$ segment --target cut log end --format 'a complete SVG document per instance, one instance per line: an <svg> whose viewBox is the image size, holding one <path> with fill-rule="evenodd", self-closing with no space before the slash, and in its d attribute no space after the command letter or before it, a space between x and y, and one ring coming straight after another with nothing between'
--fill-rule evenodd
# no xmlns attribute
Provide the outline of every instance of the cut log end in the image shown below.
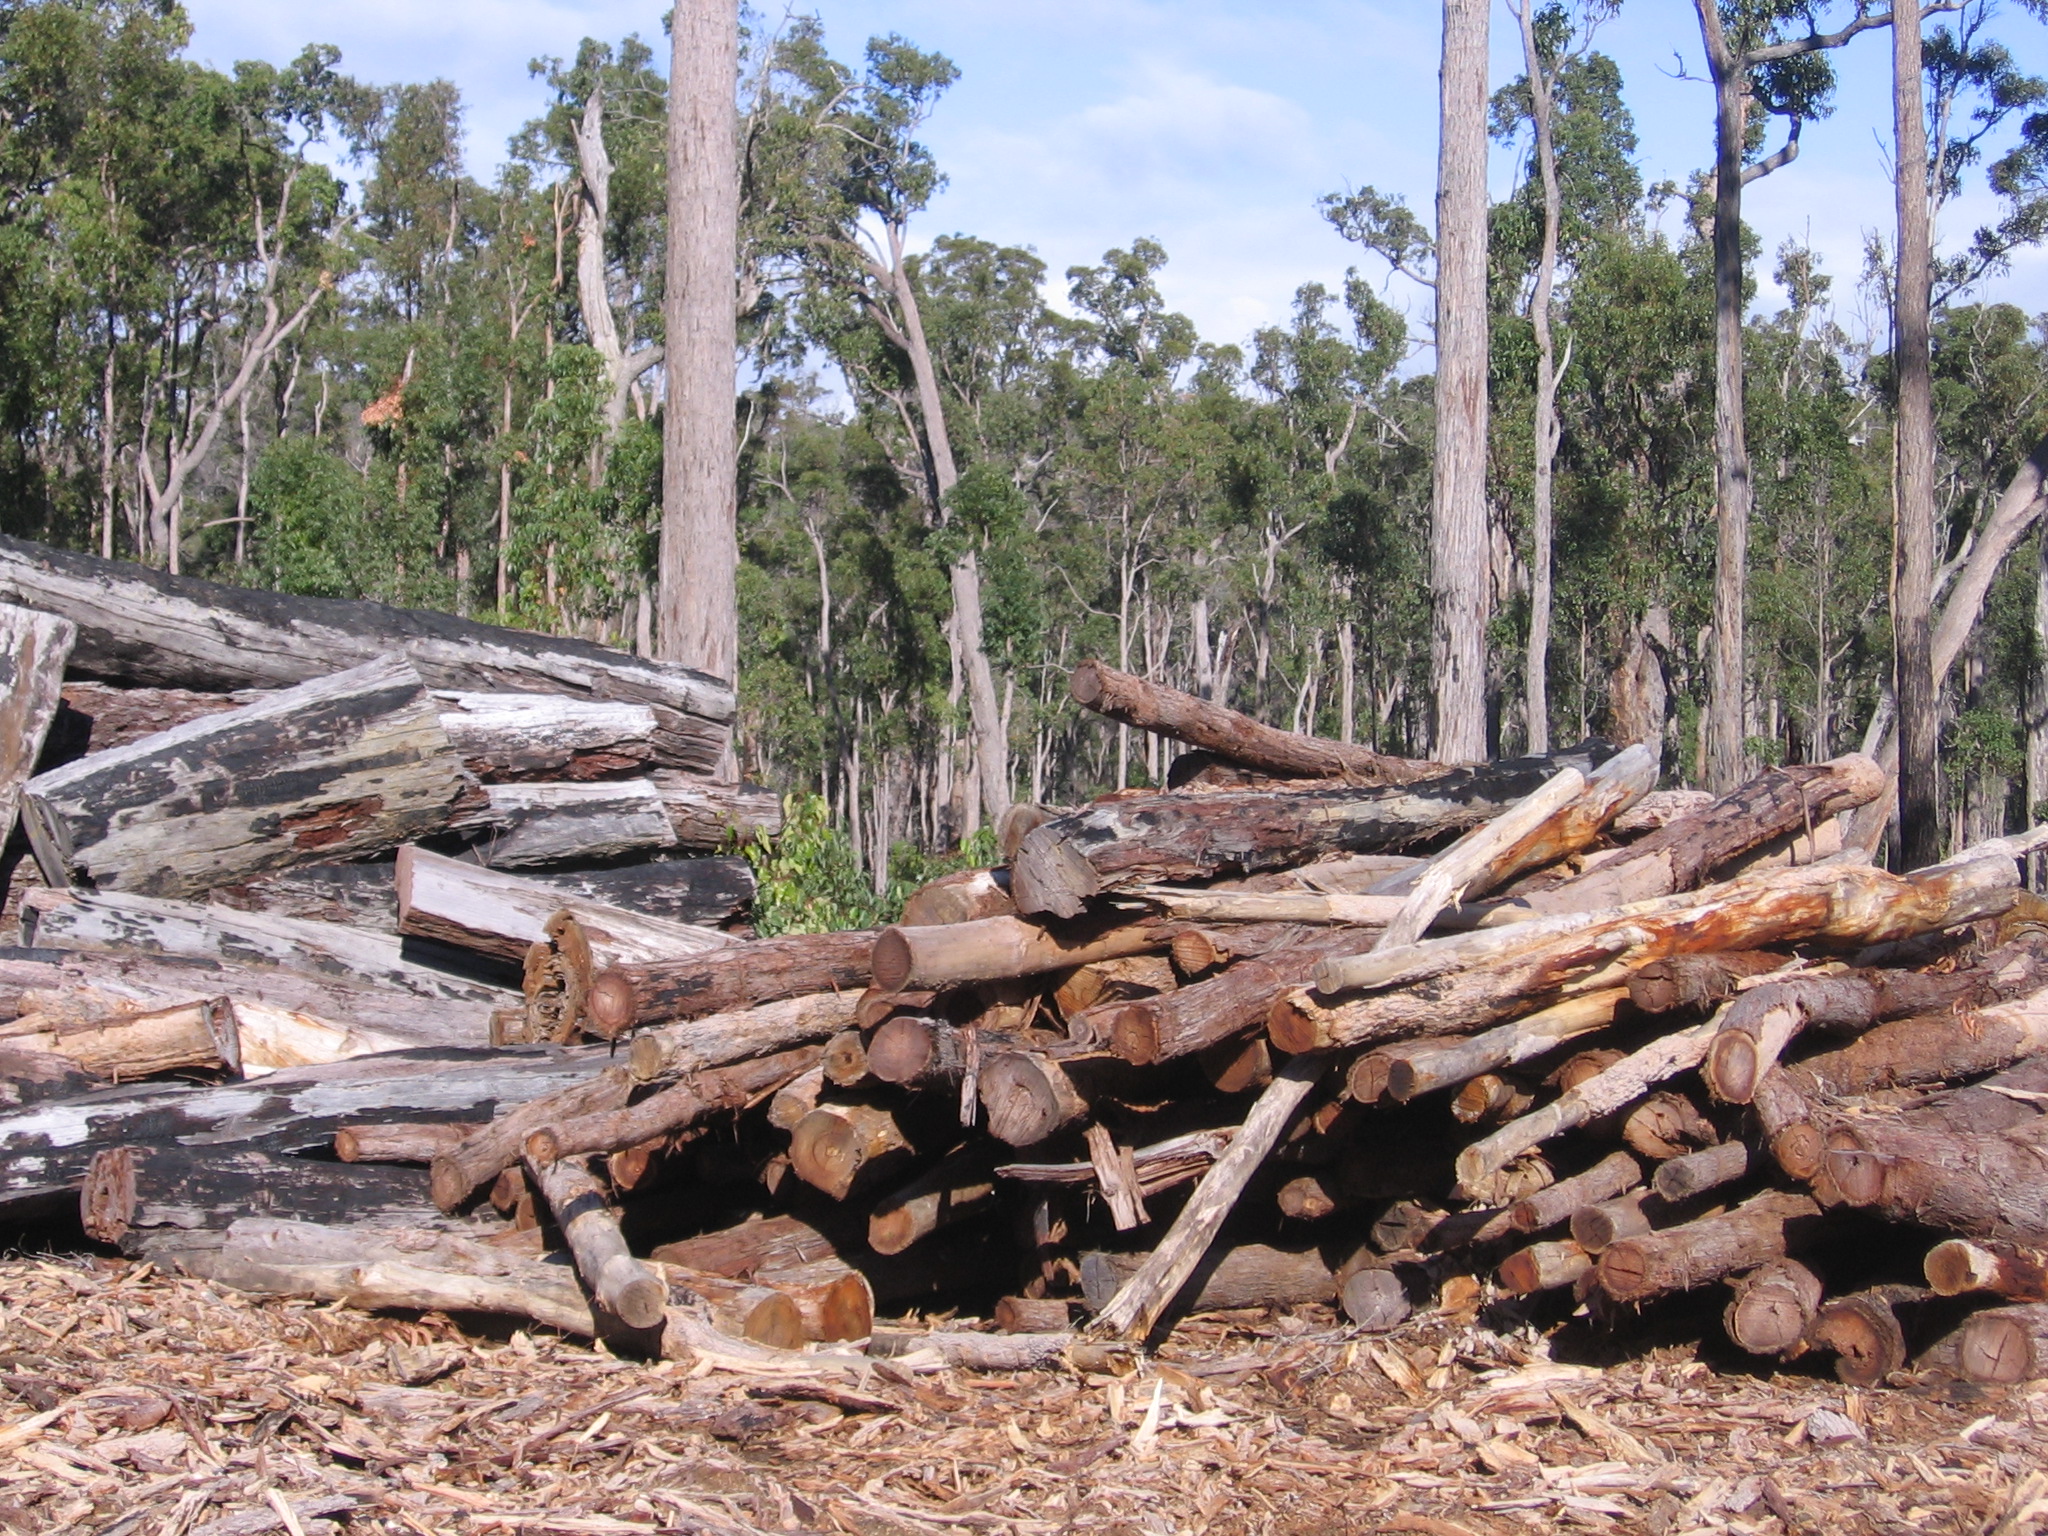
<svg viewBox="0 0 2048 1536"><path fill-rule="evenodd" d="M593 1034L605 1039L615 1039L633 1024L636 1005L633 987L629 978L617 972L604 972L593 980L585 999L585 1027Z"/></svg>
<svg viewBox="0 0 2048 1536"><path fill-rule="evenodd" d="M870 957L871 985L880 992L895 993L905 989L912 971L913 959L910 939L898 927L886 928L876 939Z"/></svg>
<svg viewBox="0 0 2048 1536"><path fill-rule="evenodd" d="M2020 1319L1998 1310L1973 1316L1960 1332L1959 1365L1967 1379L1988 1384L2006 1385L2037 1378L2048 1371L2048 1359L2042 1359L2042 1339Z"/></svg>
<svg viewBox="0 0 2048 1536"><path fill-rule="evenodd" d="M1827 1135L1824 1167L1826 1178L1845 1203L1858 1206L1873 1205L1882 1198L1885 1180L1885 1167L1882 1159L1865 1148L1853 1130L1839 1127Z"/></svg>
<svg viewBox="0 0 2048 1536"><path fill-rule="evenodd" d="M1756 1038L1745 1031L1723 1030L1712 1040L1701 1070L1702 1077L1716 1099L1728 1104L1747 1104L1753 1099L1758 1075L1759 1057Z"/></svg>
<svg viewBox="0 0 2048 1536"><path fill-rule="evenodd" d="M1119 1058L1139 1065L1148 1065L1158 1060L1160 1045L1159 1029L1156 1006L1143 999L1131 1003L1116 1011L1109 1023L1109 1047Z"/></svg>
<svg viewBox="0 0 2048 1536"><path fill-rule="evenodd" d="M1938 1244L1927 1253L1923 1262L1924 1275L1930 1287L1939 1295L1950 1296L1984 1291L1992 1288L1999 1274L2000 1266L1994 1253L1978 1244L1963 1239L1951 1239Z"/></svg>
<svg viewBox="0 0 2048 1536"><path fill-rule="evenodd" d="M1313 1005L1283 993L1272 1004L1267 1017L1268 1036L1275 1047L1291 1055L1319 1049L1327 1045Z"/></svg>
<svg viewBox="0 0 2048 1536"><path fill-rule="evenodd" d="M1820 1281L1807 1267L1791 1260L1780 1260L1749 1273L1732 1282L1735 1293L1724 1312L1724 1328L1730 1339L1747 1353L1785 1357L1800 1351L1823 1295Z"/></svg>
<svg viewBox="0 0 2048 1536"><path fill-rule="evenodd" d="M1347 1318L1357 1327L1367 1332L1386 1332L1398 1326L1411 1314L1412 1305L1397 1275L1388 1268L1361 1268L1345 1278L1340 1293L1340 1300Z"/></svg>
<svg viewBox="0 0 2048 1536"><path fill-rule="evenodd" d="M668 1299L668 1288L638 1261L622 1253L607 1263L595 1288L600 1302L630 1328L650 1329L661 1323Z"/></svg>

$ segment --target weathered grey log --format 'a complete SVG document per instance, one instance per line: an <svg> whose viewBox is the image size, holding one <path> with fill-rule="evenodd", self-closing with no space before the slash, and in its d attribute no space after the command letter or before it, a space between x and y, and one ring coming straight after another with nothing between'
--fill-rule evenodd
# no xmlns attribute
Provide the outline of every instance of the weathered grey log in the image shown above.
<svg viewBox="0 0 2048 1536"><path fill-rule="evenodd" d="M552 868L534 871L526 876L587 901L691 925L719 925L750 912L757 891L751 864L742 856L694 857L662 852L635 862L590 868Z"/></svg>
<svg viewBox="0 0 2048 1536"><path fill-rule="evenodd" d="M23 786L33 774L47 734L59 707L65 666L76 639L76 628L66 619L0 603L0 840L11 834Z"/></svg>
<svg viewBox="0 0 2048 1536"><path fill-rule="evenodd" d="M1258 1244L1246 1244L1234 1248L1213 1250L1180 1290L1181 1310L1192 1312L1259 1306L1288 1306L1333 1299L1337 1291L1336 1277L1315 1251L1289 1251ZM1081 1262L1082 1287L1090 1310L1101 1313L1125 1282L1141 1270L1144 1254L1096 1251L1085 1254Z"/></svg>
<svg viewBox="0 0 2048 1536"><path fill-rule="evenodd" d="M38 775L24 791L24 817L39 865L52 885L81 883L166 897L188 897L277 868L380 852L446 827L472 782L455 755L418 673L404 660L387 659L298 685L239 709L213 715Z"/></svg>
<svg viewBox="0 0 2048 1536"><path fill-rule="evenodd" d="M486 782L544 779L587 781L642 772L657 766L684 767L699 760L697 741L700 730L679 721L674 710L652 704L540 694L436 690L442 726L471 773Z"/></svg>
<svg viewBox="0 0 2048 1536"><path fill-rule="evenodd" d="M1412 1305L1398 1276L1389 1268L1367 1266L1355 1269L1344 1277L1340 1289L1340 1305L1353 1325L1367 1332L1386 1332L1398 1326L1412 1313Z"/></svg>
<svg viewBox="0 0 2048 1536"><path fill-rule="evenodd" d="M382 1165L344 1165L245 1148L124 1146L95 1153L85 1174L78 1207L86 1235L112 1245L151 1229L224 1230L237 1220L252 1215L311 1222L430 1221L433 1217L423 1169Z"/></svg>
<svg viewBox="0 0 2048 1536"><path fill-rule="evenodd" d="M501 628L435 612L394 609L381 604L235 588L9 538L0 540L0 599L69 618L80 630L71 666L77 675L113 682L219 691L285 687L371 660L403 654L433 687L448 690L542 693L655 704L676 712L697 742L691 767L711 769L723 755L737 703L730 684L682 666L624 654L584 641Z"/></svg>
<svg viewBox="0 0 2048 1536"><path fill-rule="evenodd" d="M1133 887L1215 875L1230 870L1255 871L1297 865L1322 854L1392 849L1480 824L1539 787L1561 767L1582 765L1560 757L1529 765L1482 765L1413 784L1366 788L1141 796L1102 803L1044 824L1025 837L1012 868L1012 893L1021 912L1076 916L1090 897Z"/></svg>
<svg viewBox="0 0 2048 1536"><path fill-rule="evenodd" d="M602 860L674 846L674 830L658 790L644 779L605 782L497 784L485 788L483 805L462 819L464 829L478 829L476 849L485 864L495 868L523 868L564 862Z"/></svg>
<svg viewBox="0 0 2048 1536"><path fill-rule="evenodd" d="M700 773L662 770L649 776L669 816L676 849L700 852L727 849L736 841L749 842L757 833L775 836L783 829L782 799L773 791L756 785L719 780Z"/></svg>
<svg viewBox="0 0 2048 1536"><path fill-rule="evenodd" d="M461 1027L464 1041L483 1041L485 1012L517 1002L517 993L410 960L399 938L345 924L314 922L126 892L74 892L47 888L26 893L23 903L24 938L40 948L220 961L235 966L271 966L360 988L372 988L460 1006L460 1019L450 1018L444 1028ZM345 1019L316 1006L305 1010L345 1022L378 1025L376 1020Z"/></svg>
<svg viewBox="0 0 2048 1536"><path fill-rule="evenodd" d="M721 932L574 899L551 883L526 879L409 846L399 849L394 872L399 932L522 963L534 945L547 941L549 920L564 911L576 920L590 948L593 966L599 967L729 947L740 942Z"/></svg>
<svg viewBox="0 0 2048 1536"><path fill-rule="evenodd" d="M637 1082L668 1081L753 1056L768 1055L796 1046L826 1039L849 1027L859 996L851 992L828 992L781 1000L642 1031L635 1035L628 1053L628 1067Z"/></svg>
<svg viewBox="0 0 2048 1536"><path fill-rule="evenodd" d="M286 1154L327 1147L340 1126L366 1119L444 1121L524 1102L594 1077L604 1069L609 1052L598 1046L575 1051L540 1048L500 1052L438 1048L369 1056L329 1065L280 1071L256 1081L206 1085L134 1084L31 1105L0 1115L0 1214L14 1217L75 1196L94 1151L126 1145L255 1150Z"/></svg>

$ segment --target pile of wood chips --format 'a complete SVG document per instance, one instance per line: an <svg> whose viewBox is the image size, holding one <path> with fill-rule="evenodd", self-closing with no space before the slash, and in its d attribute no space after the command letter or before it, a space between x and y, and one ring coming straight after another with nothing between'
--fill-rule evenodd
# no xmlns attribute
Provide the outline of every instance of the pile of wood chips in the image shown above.
<svg viewBox="0 0 2048 1536"><path fill-rule="evenodd" d="M887 931L744 938L745 862L675 857L773 822L762 794L702 776L725 756L732 696L713 680L590 646L367 605L288 601L6 543L0 578L17 734L0 776L48 884L19 893L23 944L0 963L0 1220L68 1226L125 1258L15 1265L4 1383L30 1395L0 1444L95 1508L140 1467L164 1530L311 1528L309 1467L355 1465L354 1518L591 1530L883 1524L1326 1523L1333 1472L1370 1444L1379 1459L1341 1497L1354 1513L1437 1502L1466 1530L1566 1517L1682 1530L1789 1516L1830 1457L1874 1469L1861 1517L1915 1523L1913 1487L1955 1489L1932 1459L1885 1463L1880 1432L1949 1435L1948 1411L1819 1385L2003 1394L1955 1443L1977 1529L2039 1523L2041 1489L2013 1480L2036 1428L2025 1385L2048 1369L2048 910L2020 881L2047 828L1898 876L1871 864L1892 784L1866 757L1770 770L1726 797L1659 791L1649 745L1452 768L1284 732L1091 662L1072 679L1079 704L1191 745L1167 788L1004 818L1005 865L935 881ZM197 1353L147 1387L116 1363L241 1330L254 1360L335 1354L335 1368L251 1367ZM669 1435L731 1443L729 1486L647 1477ZM1798 1360L1788 1394L1708 1375L1671 1351L1764 1372ZM203 1413L189 1373L232 1367L248 1390ZM1687 1460L1714 1424L1730 1428L1727 1478ZM110 1424L161 1447L113 1455ZM841 1449L883 1468L847 1482Z"/></svg>

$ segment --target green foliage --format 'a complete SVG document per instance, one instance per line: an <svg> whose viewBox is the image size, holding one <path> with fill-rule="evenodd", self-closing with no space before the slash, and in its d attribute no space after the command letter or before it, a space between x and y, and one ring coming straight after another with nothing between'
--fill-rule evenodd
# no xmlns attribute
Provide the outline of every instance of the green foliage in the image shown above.
<svg viewBox="0 0 2048 1536"><path fill-rule="evenodd" d="M873 926L886 921L884 900L875 895L844 831L833 826L828 804L818 795L792 794L785 797L783 829L776 837L758 831L744 850L756 876L755 927L761 935L828 932Z"/></svg>

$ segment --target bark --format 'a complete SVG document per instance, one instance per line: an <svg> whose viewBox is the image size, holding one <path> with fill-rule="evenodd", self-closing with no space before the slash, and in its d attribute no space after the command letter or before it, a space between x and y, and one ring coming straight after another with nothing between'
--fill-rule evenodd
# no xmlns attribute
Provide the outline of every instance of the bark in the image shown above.
<svg viewBox="0 0 2048 1536"><path fill-rule="evenodd" d="M76 628L66 619L0 604L0 841L11 834L24 785L33 773L59 706L65 666L76 639Z"/></svg>
<svg viewBox="0 0 2048 1536"><path fill-rule="evenodd" d="M1370 785L1409 783L1443 774L1446 765L1391 757L1356 746L1274 728L1215 703L1090 660L1075 668L1069 687L1076 702L1119 723L1179 740L1251 769L1282 778L1342 778L1352 783Z"/></svg>
<svg viewBox="0 0 2048 1536"><path fill-rule="evenodd" d="M966 1072L969 1054L980 1046L969 1042L969 1028L915 1015L902 1015L885 1022L870 1039L867 1056L869 1073L879 1081L910 1088L925 1088L958 1083Z"/></svg>
<svg viewBox="0 0 2048 1536"><path fill-rule="evenodd" d="M1625 1117L1622 1127L1622 1139L1631 1149L1652 1160L1668 1160L1718 1141L1718 1131L1686 1096L1669 1092L1653 1093Z"/></svg>
<svg viewBox="0 0 2048 1536"><path fill-rule="evenodd" d="M1930 1286L1940 1296L1983 1293L2021 1302L2048 1301L2048 1252L2002 1243L1949 1239L1930 1249L1924 1260L1924 1274Z"/></svg>
<svg viewBox="0 0 2048 1536"><path fill-rule="evenodd" d="M1346 1081L1351 1098L1367 1104L1383 1097L1402 1102L1547 1053L1561 1043L1608 1026L1627 997L1625 989L1611 988L1565 1000L1512 1023L1468 1037L1425 1037L1380 1047L1357 1058Z"/></svg>
<svg viewBox="0 0 2048 1536"><path fill-rule="evenodd" d="M736 475L738 177L735 84L738 68L737 13L713 0L688 0L672 18L664 317L667 400L663 415L663 513L659 557L659 642L663 656L721 679L738 678Z"/></svg>
<svg viewBox="0 0 2048 1536"><path fill-rule="evenodd" d="M1705 810L1677 820L1643 838L1588 873L1549 890L1520 899L1525 909L1537 913L1600 909L1698 887L1718 867L1782 835L1810 827L1826 818L1877 799L1889 788L1885 772L1869 758L1853 754L1824 764L1771 769L1728 793Z"/></svg>
<svg viewBox="0 0 2048 1536"><path fill-rule="evenodd" d="M704 1017L710 1014L816 992L865 989L869 982L869 955L876 939L872 932L852 931L819 935L793 935L751 942L728 950L613 967L596 975L588 1000L588 1029L613 1039L630 1027Z"/></svg>
<svg viewBox="0 0 2048 1536"><path fill-rule="evenodd" d="M670 1293L666 1281L630 1253L603 1185L589 1170L571 1161L541 1162L528 1155L526 1172L544 1197L573 1256L578 1272L596 1303L632 1329L652 1328L661 1321Z"/></svg>
<svg viewBox="0 0 2048 1536"><path fill-rule="evenodd" d="M1324 958L1357 945L1357 935L1333 931L1235 963L1215 976L1157 997L1124 1004L1110 1017L1107 1044L1119 1057L1142 1066L1190 1055L1250 1030L1261 1021L1279 989L1307 982Z"/></svg>
<svg viewBox="0 0 2048 1536"><path fill-rule="evenodd" d="M1789 1229L1819 1214L1817 1205L1803 1196L1768 1191L1726 1213L1657 1232L1626 1238L1604 1249L1595 1268L1600 1288L1617 1301L1640 1302L1665 1293L1695 1288L1726 1275L1784 1257Z"/></svg>
<svg viewBox="0 0 2048 1536"><path fill-rule="evenodd" d="M942 1160L912 1182L878 1201L868 1220L867 1242L875 1252L885 1255L899 1254L940 1228L990 1211L996 1202L996 1185L991 1171L995 1156L985 1144L969 1144Z"/></svg>
<svg viewBox="0 0 2048 1536"><path fill-rule="evenodd" d="M1435 440L1431 530L1432 648L1435 756L1453 762L1474 762L1488 755L1484 632L1490 615L1486 454L1488 433L1487 186L1488 0L1444 0L1435 264Z"/></svg>
<svg viewBox="0 0 2048 1536"><path fill-rule="evenodd" d="M899 1163L911 1152L911 1145L887 1110L867 1105L821 1104L801 1121L792 1132L790 1150L791 1167L799 1177L834 1200L844 1201L865 1172L870 1180L893 1162Z"/></svg>
<svg viewBox="0 0 2048 1536"><path fill-rule="evenodd" d="M426 1036L421 1043L480 1043L486 1011L514 1000L510 992L408 959L397 937L334 923L314 922L121 892L90 893L42 890L29 893L23 902L23 938L38 948L81 952L74 963L85 966L88 954L105 957L109 970L127 966L134 956L157 956L191 963L192 995L225 990L206 976L233 977L235 993L355 1025ZM412 998L440 1005L429 1034L409 1023ZM267 966L297 974L299 985L266 990L258 982ZM381 1015L382 998L399 1013Z"/></svg>
<svg viewBox="0 0 2048 1536"><path fill-rule="evenodd" d="M850 1026L856 998L851 992L813 994L771 1002L644 1031L634 1036L627 1058L627 1067L636 1082L646 1083L672 1080L753 1057L769 1055L833 1037Z"/></svg>
<svg viewBox="0 0 2048 1536"><path fill-rule="evenodd" d="M1960 1338L1959 1364L1966 1379L1989 1384L2006 1385L2048 1377L2048 1304L2035 1303L1980 1313L1964 1325Z"/></svg>
<svg viewBox="0 0 2048 1536"><path fill-rule="evenodd" d="M1895 433L1895 580L1893 592L1894 686L1900 729L1898 794L1901 867L1911 869L1935 862L1939 854L1939 691L1931 647L1936 550L1935 427L1931 371L1931 294L1933 261L1926 130L1922 100L1922 20L1919 0L1906 0L1909 18L1895 5L1892 25L1895 138L1894 173L1897 218L1896 277L1893 292L1893 357L1897 391Z"/></svg>
<svg viewBox="0 0 2048 1536"><path fill-rule="evenodd" d="M1172 933L1158 921L1111 921L1059 928L1017 917L990 917L967 922L933 926L897 926L885 929L874 939L871 966L875 986L892 991L939 989L966 983L1012 979L1146 952L1166 949Z"/></svg>
<svg viewBox="0 0 2048 1536"><path fill-rule="evenodd" d="M399 932L522 963L534 945L547 943L549 920L562 912L574 919L597 967L734 946L739 942L720 932L578 900L549 883L525 879L409 846L399 850L394 873Z"/></svg>
<svg viewBox="0 0 2048 1536"><path fill-rule="evenodd" d="M1180 1293L1187 1301L1176 1310L1194 1312L1253 1307L1284 1307L1334 1299L1338 1284L1328 1266L1315 1250L1295 1252L1252 1243L1219 1251L1191 1274ZM1140 1271L1147 1256L1096 1250L1083 1255L1081 1265L1083 1292L1090 1310L1102 1314L1121 1287Z"/></svg>
<svg viewBox="0 0 2048 1536"><path fill-rule="evenodd" d="M222 1230L255 1210L275 1218L313 1221L424 1220L432 1217L422 1171L399 1167L339 1165L252 1149L153 1145L108 1148L95 1154L84 1173L78 1208L85 1233L97 1241L115 1244L155 1229Z"/></svg>
<svg viewBox="0 0 2048 1536"><path fill-rule="evenodd" d="M1642 1012L1657 1014L1715 1006L1736 996L1744 979L1762 975L1786 966L1788 957L1772 951L1733 951L1729 952L1674 956L1643 967L1631 975L1628 988L1629 1000Z"/></svg>
<svg viewBox="0 0 2048 1536"><path fill-rule="evenodd" d="M1724 1312L1724 1328L1730 1339L1748 1353L1789 1357L1803 1351L1808 1330L1820 1306L1824 1287L1810 1269L1792 1259L1775 1259L1729 1282L1735 1292Z"/></svg>
<svg viewBox="0 0 2048 1536"><path fill-rule="evenodd" d="M1751 1164L1750 1150L1742 1141L1732 1140L1672 1158L1659 1166L1652 1180L1652 1188L1661 1200L1674 1204L1740 1179L1749 1171Z"/></svg>
<svg viewBox="0 0 2048 1536"><path fill-rule="evenodd" d="M781 798L772 790L697 773L663 770L649 776L661 799L673 830L675 848L686 851L708 852L730 847L735 840L750 841L757 832L773 837L782 831Z"/></svg>
<svg viewBox="0 0 2048 1536"><path fill-rule="evenodd" d="M474 692L543 693L661 705L696 723L682 725L701 739L690 767L711 770L723 755L737 703L729 684L685 667L632 656L573 638L531 634L433 612L396 609L372 602L326 599L229 587L13 539L0 538L0 599L69 618L80 630L70 665L73 676L118 683L226 692L245 688L283 688L374 661L408 658L430 688Z"/></svg>
<svg viewBox="0 0 2048 1536"><path fill-rule="evenodd" d="M659 791L645 779L610 782L498 784L484 789L481 804L461 816L456 824L475 838L477 855L491 868L516 869L579 861L594 862L675 847L675 831Z"/></svg>
<svg viewBox="0 0 2048 1536"><path fill-rule="evenodd" d="M1519 1232L1536 1233L1566 1222L1579 1209L1620 1195L1641 1184L1641 1166L1626 1153L1614 1152L1581 1174L1562 1180L1518 1203L1510 1209L1510 1222Z"/></svg>
<svg viewBox="0 0 2048 1536"><path fill-rule="evenodd" d="M506 1112L471 1132L460 1143L435 1157L432 1164L432 1197L443 1212L453 1212L522 1159L526 1140L531 1132L596 1112L624 1106L633 1084L623 1070L610 1066L594 1071L587 1069L561 1085L550 1084L516 1102Z"/></svg>
<svg viewBox="0 0 2048 1536"><path fill-rule="evenodd" d="M751 865L742 856L706 858L658 858L649 862L618 867L581 870L550 870L530 877L584 901L692 926L713 926L745 916L752 910L757 888Z"/></svg>
<svg viewBox="0 0 2048 1536"><path fill-rule="evenodd" d="M1573 1285L1592 1270L1594 1260L1577 1242L1565 1239L1533 1244L1512 1254L1499 1265L1498 1272L1502 1285L1515 1295L1526 1295Z"/></svg>
<svg viewBox="0 0 2048 1536"><path fill-rule="evenodd" d="M2011 1003L1897 1021L1879 1027L1837 1050L1806 1058L1788 1071L1791 1080L1805 1096L1851 1097L1905 1085L1939 1083L2000 1070L2048 1048L2048 994L2039 993Z"/></svg>
<svg viewBox="0 0 2048 1536"><path fill-rule="evenodd" d="M1154 1194L1206 1173L1236 1131L1234 1126L1185 1133L1132 1151L1131 1162L1137 1192L1142 1196ZM995 1169L1000 1178L1024 1183L1088 1184L1097 1180L1099 1171L1093 1159L1087 1162L1063 1164L1006 1163Z"/></svg>
<svg viewBox="0 0 2048 1536"><path fill-rule="evenodd" d="M45 765L54 767L89 753L108 750L197 718L235 708L252 701L246 694L229 694L170 688L122 687L72 679L63 685L61 705L51 732L50 754Z"/></svg>
<svg viewBox="0 0 2048 1536"><path fill-rule="evenodd" d="M291 688L240 709L213 715L31 779L24 795L23 816L46 880L186 898L279 867L375 854L445 827L469 784L416 671L404 660L374 663Z"/></svg>
<svg viewBox="0 0 2048 1536"><path fill-rule="evenodd" d="M1139 796L1110 801L1044 824L1025 837L1012 868L1013 896L1022 912L1076 916L1090 897L1136 886L1301 865L1325 854L1392 849L1486 822L1545 783L1563 763L1552 757L1539 766L1481 765L1408 786L1307 789L1279 794L1248 792Z"/></svg>
<svg viewBox="0 0 2048 1536"><path fill-rule="evenodd" d="M964 870L938 878L919 888L905 900L899 924L903 926L922 926L968 922L991 917L1014 917L1017 911L1009 893L1009 871L1005 868Z"/></svg>

